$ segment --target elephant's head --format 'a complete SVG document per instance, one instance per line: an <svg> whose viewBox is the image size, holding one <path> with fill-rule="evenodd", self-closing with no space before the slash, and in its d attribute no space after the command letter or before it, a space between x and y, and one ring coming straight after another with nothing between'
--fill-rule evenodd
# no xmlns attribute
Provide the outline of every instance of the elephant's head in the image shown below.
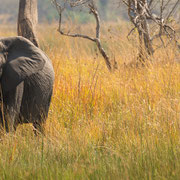
<svg viewBox="0 0 180 180"><path fill-rule="evenodd" d="M28 40L22 37L11 37L7 38L4 38L0 39L0 69L2 69L1 76L1 84L4 90L8 91L14 88L28 77L37 72L43 69L45 63L45 59L40 49L39 49L35 46Z"/></svg>

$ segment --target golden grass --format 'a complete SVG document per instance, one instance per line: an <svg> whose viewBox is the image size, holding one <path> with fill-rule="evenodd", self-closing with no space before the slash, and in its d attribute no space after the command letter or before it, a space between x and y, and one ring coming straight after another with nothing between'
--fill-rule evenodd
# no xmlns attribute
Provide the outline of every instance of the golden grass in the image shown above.
<svg viewBox="0 0 180 180"><path fill-rule="evenodd" d="M128 25L125 24L115 25L110 24L103 28L103 45L112 58L116 58L119 65L119 69L112 73L108 71L102 58L97 52L96 48L92 43L85 40L75 39L60 36L56 31L56 26L48 27L43 25L39 31L39 36L41 47L48 55L53 63L55 74L54 92L48 119L46 125L46 137L34 137L31 126L20 126L14 135L8 134L4 136L0 145L0 176L4 179L11 179L15 178L22 179L104 179L178 179L180 176L180 65L174 61L178 54L173 48L162 49L158 50L153 58L153 62L143 67L139 67L131 66L137 55L137 46L135 40L133 44L127 41L126 37ZM5 29L0 32L0 36L10 36L15 34L15 31ZM92 25L86 27L86 32L90 33L92 29Z"/></svg>

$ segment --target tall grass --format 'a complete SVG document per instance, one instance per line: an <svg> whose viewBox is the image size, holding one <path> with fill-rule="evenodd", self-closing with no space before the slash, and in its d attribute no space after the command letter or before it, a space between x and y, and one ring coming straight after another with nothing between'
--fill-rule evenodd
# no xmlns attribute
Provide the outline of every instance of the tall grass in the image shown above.
<svg viewBox="0 0 180 180"><path fill-rule="evenodd" d="M137 50L135 40L133 45L126 38L128 25L124 24L118 27L110 24L103 28L103 43L105 48L112 58L116 58L119 65L119 69L113 73L108 72L102 57L98 54L96 48L92 43L85 40L73 39L60 36L56 31L54 26L50 27L44 26L40 28L39 33L41 48L46 52L53 62L55 72L55 76L54 92L48 119L46 125L46 137L34 137L31 125L25 125L19 126L15 134L4 134L0 143L0 179L118 179L179 179L180 175L180 65L174 61L176 54L175 50L172 48L158 50L155 55L152 63L144 67L131 66L136 57ZM9 30L5 27L0 31L0 36L10 36L15 34L15 30ZM86 27L86 32L91 32L92 28L90 25Z"/></svg>

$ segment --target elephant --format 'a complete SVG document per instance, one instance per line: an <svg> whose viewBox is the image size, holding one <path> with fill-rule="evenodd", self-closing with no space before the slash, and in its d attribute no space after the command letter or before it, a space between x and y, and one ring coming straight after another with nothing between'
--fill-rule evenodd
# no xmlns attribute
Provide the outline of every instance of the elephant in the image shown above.
<svg viewBox="0 0 180 180"><path fill-rule="evenodd" d="M47 56L47 55L26 38L19 36L14 37L0 38L0 105L0 120L1 128L8 132L14 132L19 124L28 123L32 123L34 128L35 133L44 133L43 125L47 119L52 95L53 91L54 77L54 71L51 60Z"/></svg>

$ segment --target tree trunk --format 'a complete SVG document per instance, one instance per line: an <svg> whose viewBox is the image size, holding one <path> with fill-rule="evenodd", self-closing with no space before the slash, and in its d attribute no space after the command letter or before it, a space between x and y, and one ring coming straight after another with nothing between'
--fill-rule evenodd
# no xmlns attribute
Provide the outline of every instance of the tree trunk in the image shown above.
<svg viewBox="0 0 180 180"><path fill-rule="evenodd" d="M141 0L141 7L139 3L137 5L137 10L139 15L140 13L141 17L141 19L138 27L139 39L139 54L138 59L142 62L144 62L148 57L149 56L153 55L154 52L152 44L150 37L149 26L145 15L142 15L144 10L145 4L147 4L147 0Z"/></svg>
<svg viewBox="0 0 180 180"><path fill-rule="evenodd" d="M18 23L17 28L18 26L18 35L21 36L22 36L28 39L32 42L38 47L39 46L38 41L36 35L36 27L38 20L37 4L37 0L19 0L19 8Z"/></svg>

